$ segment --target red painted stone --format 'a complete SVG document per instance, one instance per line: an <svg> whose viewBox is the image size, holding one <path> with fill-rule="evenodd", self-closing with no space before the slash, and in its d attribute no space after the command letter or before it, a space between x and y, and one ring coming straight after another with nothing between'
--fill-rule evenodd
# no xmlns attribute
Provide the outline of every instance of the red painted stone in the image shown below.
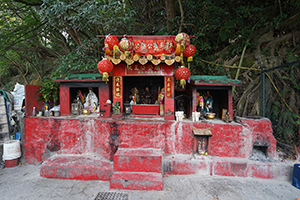
<svg viewBox="0 0 300 200"><path fill-rule="evenodd" d="M162 171L162 155L161 150L157 149L135 149L119 148L117 152L114 156L114 170L116 171L120 171L141 172L152 172L161 173Z"/></svg>
<svg viewBox="0 0 300 200"><path fill-rule="evenodd" d="M111 178L110 183L110 189L116 189L135 190L163 190L163 181L161 173L140 172L114 172L114 173Z"/></svg>
<svg viewBox="0 0 300 200"><path fill-rule="evenodd" d="M89 155L80 156L76 155L57 155L50 158L43 162L40 172L40 176L47 178L72 179L81 180L101 180L105 181L110 180L113 173L113 167L112 163L105 160L101 158Z"/></svg>
<svg viewBox="0 0 300 200"><path fill-rule="evenodd" d="M164 174L181 175L194 174L205 175L209 175L210 173L210 167L209 162L210 164L210 158L205 156L195 156L195 157L188 155L180 155L176 156L165 156L163 160L163 162Z"/></svg>
<svg viewBox="0 0 300 200"><path fill-rule="evenodd" d="M25 112L26 116L32 116L33 107L35 107L36 111L39 110L41 110L43 106L43 102L42 101L38 101L39 96L42 95L37 91L39 90L39 86L35 85L25 85L25 100L26 98L25 105Z"/></svg>
<svg viewBox="0 0 300 200"><path fill-rule="evenodd" d="M130 106L132 107L132 113L135 115L147 115L145 114L154 115L158 115L159 113L159 105L154 105L150 104L152 105L134 105Z"/></svg>

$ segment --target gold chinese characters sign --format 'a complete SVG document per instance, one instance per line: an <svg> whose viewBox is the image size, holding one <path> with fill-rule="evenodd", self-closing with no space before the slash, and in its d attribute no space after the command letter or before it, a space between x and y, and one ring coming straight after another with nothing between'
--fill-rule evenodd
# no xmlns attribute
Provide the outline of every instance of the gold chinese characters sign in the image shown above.
<svg viewBox="0 0 300 200"><path fill-rule="evenodd" d="M161 65L156 65L148 64L144 65L134 64L132 65L127 65L125 70L125 74L128 75L162 75L162 69Z"/></svg>
<svg viewBox="0 0 300 200"><path fill-rule="evenodd" d="M115 76L113 77L114 91L114 98L117 99L122 99L122 76Z"/></svg>
<svg viewBox="0 0 300 200"><path fill-rule="evenodd" d="M165 86L166 90L165 89L166 93L166 98L172 98L173 94L172 92L173 90L172 86L173 84L173 77L171 76L167 76L169 77L165 77L165 81L166 87Z"/></svg>

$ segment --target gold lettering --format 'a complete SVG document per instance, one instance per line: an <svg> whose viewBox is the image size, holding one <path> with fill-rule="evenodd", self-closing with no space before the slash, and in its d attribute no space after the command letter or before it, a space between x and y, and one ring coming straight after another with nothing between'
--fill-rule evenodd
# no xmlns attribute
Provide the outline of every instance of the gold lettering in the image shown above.
<svg viewBox="0 0 300 200"><path fill-rule="evenodd" d="M116 88L116 91L119 92L120 90L120 88Z"/></svg>
<svg viewBox="0 0 300 200"><path fill-rule="evenodd" d="M158 66L155 66L155 70L160 70L160 66L156 65Z"/></svg>
<svg viewBox="0 0 300 200"><path fill-rule="evenodd" d="M151 65L149 65L148 70L153 70L153 66Z"/></svg>
<svg viewBox="0 0 300 200"><path fill-rule="evenodd" d="M132 70L132 66L131 65L127 65L127 70Z"/></svg>
<svg viewBox="0 0 300 200"><path fill-rule="evenodd" d="M171 89L169 88L167 88L168 93Z"/></svg>
<svg viewBox="0 0 300 200"><path fill-rule="evenodd" d="M116 83L116 86L120 86L120 83Z"/></svg>
<svg viewBox="0 0 300 200"><path fill-rule="evenodd" d="M140 70L138 68L138 64L137 66L136 64L134 70Z"/></svg>

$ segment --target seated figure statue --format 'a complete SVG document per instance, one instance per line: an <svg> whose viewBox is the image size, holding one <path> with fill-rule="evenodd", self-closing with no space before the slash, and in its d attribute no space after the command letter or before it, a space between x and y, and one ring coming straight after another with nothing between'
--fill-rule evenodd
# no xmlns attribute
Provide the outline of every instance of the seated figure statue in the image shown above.
<svg viewBox="0 0 300 200"><path fill-rule="evenodd" d="M152 94L150 90L149 91L149 87L146 87L141 96L142 100L142 103L147 104L151 104L152 102Z"/></svg>
<svg viewBox="0 0 300 200"><path fill-rule="evenodd" d="M98 99L96 95L92 90L92 88L89 88L89 92L86 97L84 105L84 109L85 108L91 107L91 109L93 108L95 104L98 105Z"/></svg>

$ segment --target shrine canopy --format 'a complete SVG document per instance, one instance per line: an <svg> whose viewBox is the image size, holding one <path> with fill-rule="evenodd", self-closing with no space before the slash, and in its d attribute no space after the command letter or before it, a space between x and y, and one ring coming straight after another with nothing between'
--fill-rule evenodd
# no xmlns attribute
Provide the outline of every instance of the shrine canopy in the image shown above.
<svg viewBox="0 0 300 200"><path fill-rule="evenodd" d="M189 58L188 62L192 61L192 57L196 51L194 45L190 44L190 36L184 33L180 33L176 36L169 35L161 36L143 36L125 35L119 40L117 36L110 35L106 36L106 38L104 42L105 46L103 49L105 52L106 59L110 61L115 65L119 64L121 62L126 62L127 65L131 65L135 62L139 62L141 65L145 65L147 63L152 63L153 65L157 65L165 63L170 66L177 62L183 63L183 57Z"/></svg>
<svg viewBox="0 0 300 200"><path fill-rule="evenodd" d="M242 81L233 79L231 79L227 76L218 76L200 75L194 75L190 76L190 84L194 85L205 86L242 86Z"/></svg>

